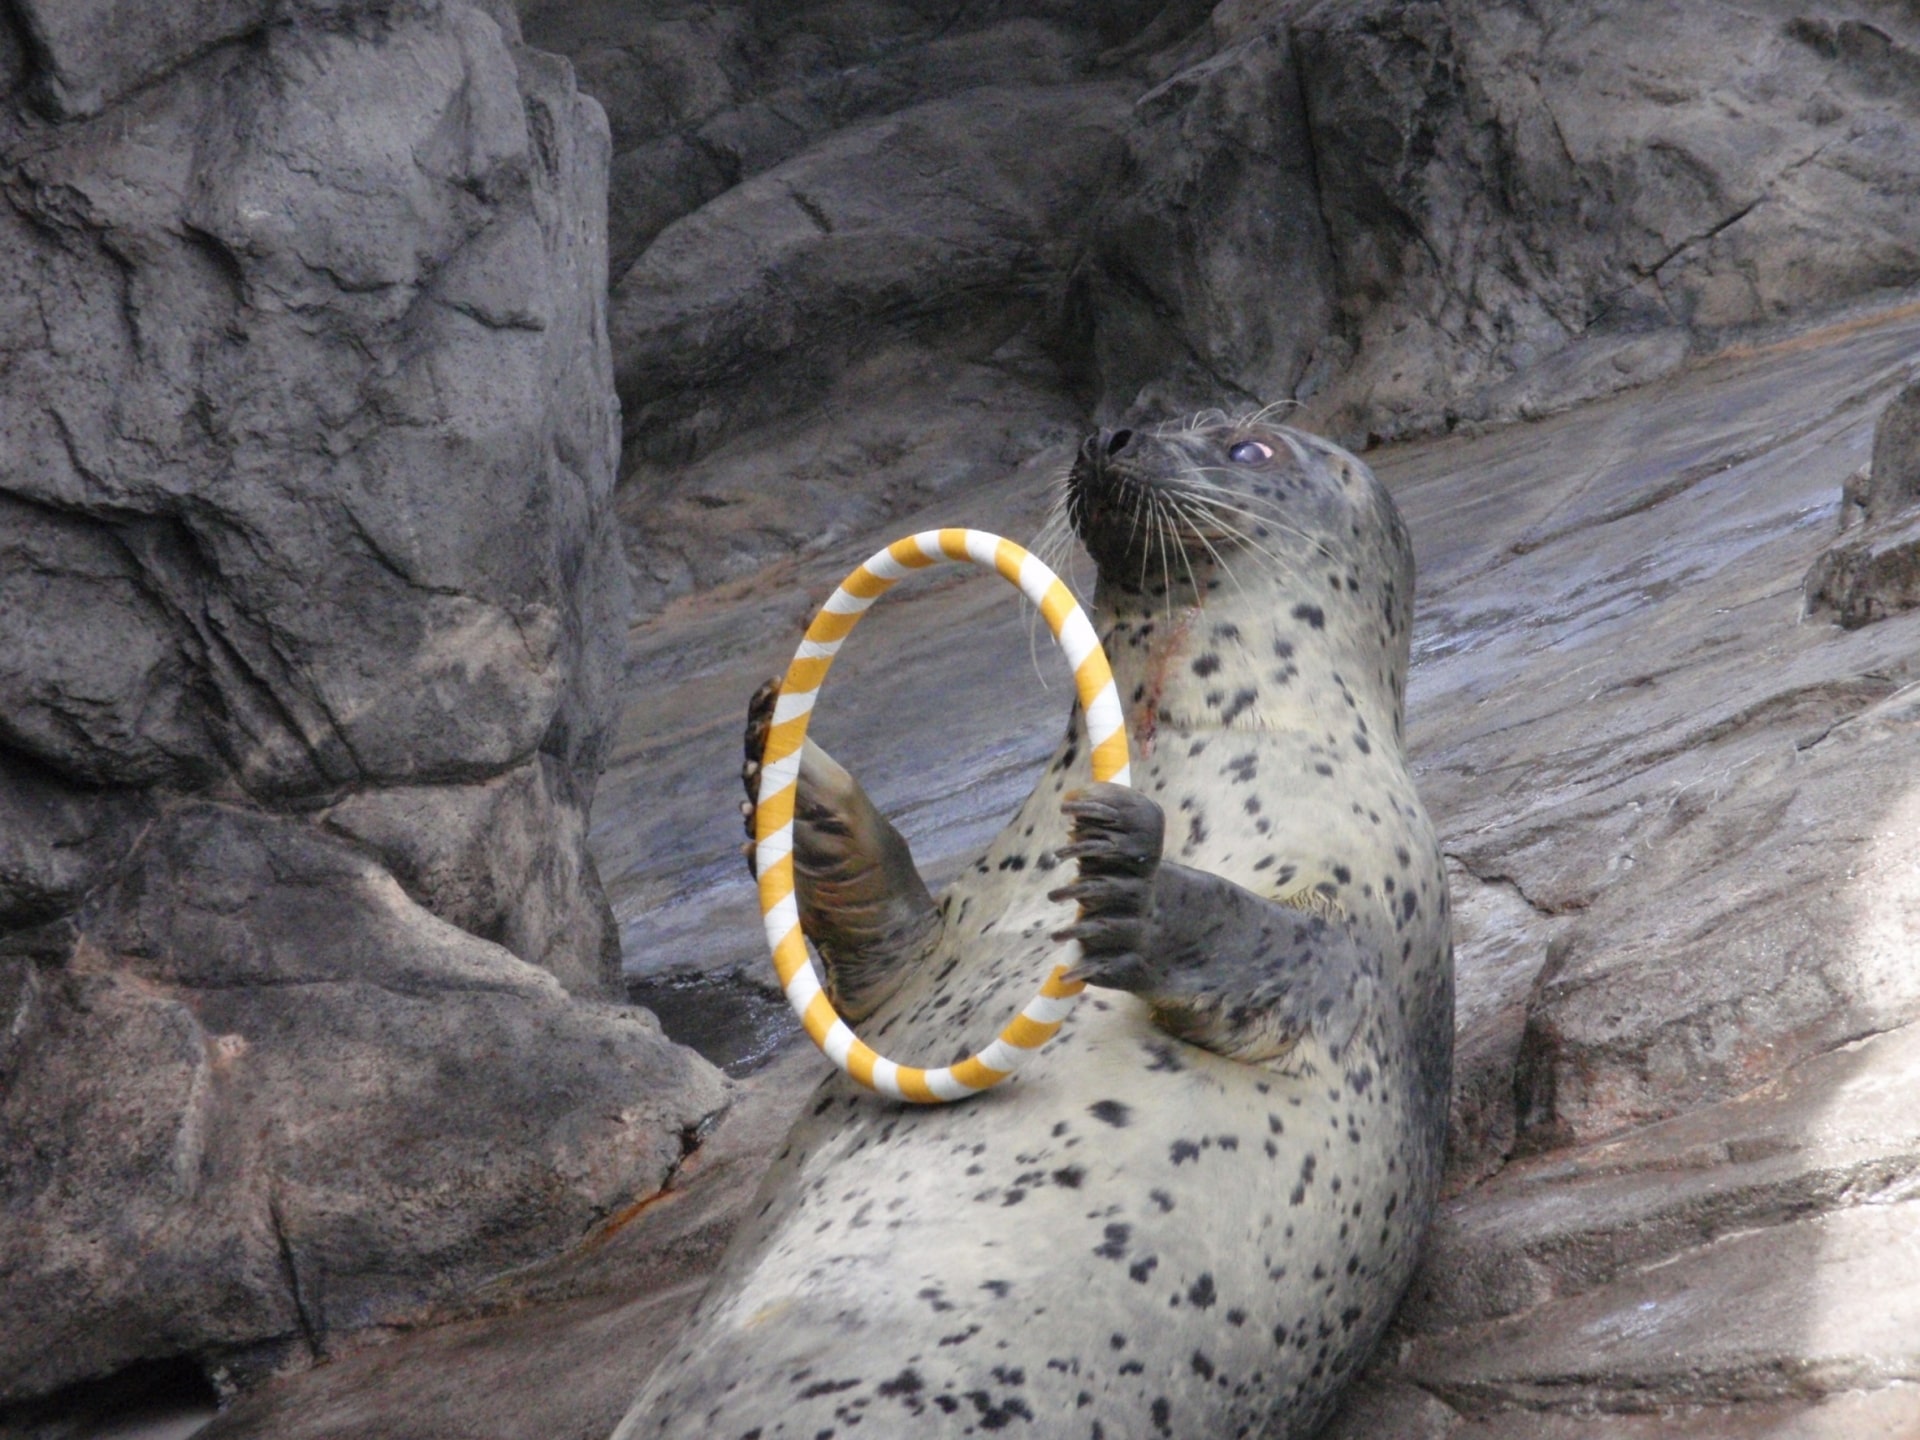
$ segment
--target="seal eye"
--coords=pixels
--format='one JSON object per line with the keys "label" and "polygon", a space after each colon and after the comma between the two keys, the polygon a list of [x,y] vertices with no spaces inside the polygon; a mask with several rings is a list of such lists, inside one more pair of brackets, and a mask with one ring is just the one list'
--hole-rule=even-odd
{"label": "seal eye", "polygon": [[1232,445],[1228,452],[1230,460],[1238,464],[1253,464],[1262,463],[1273,458],[1274,452],[1271,447],[1262,442],[1250,440],[1243,440]]}

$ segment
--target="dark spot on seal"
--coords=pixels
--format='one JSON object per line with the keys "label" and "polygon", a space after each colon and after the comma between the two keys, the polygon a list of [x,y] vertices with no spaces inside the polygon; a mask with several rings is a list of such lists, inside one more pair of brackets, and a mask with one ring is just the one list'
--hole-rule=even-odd
{"label": "dark spot on seal", "polygon": [[858,1386],[862,1381],[856,1378],[839,1381],[820,1381],[808,1386],[797,1394],[799,1399],[808,1399],[841,1392]]}
{"label": "dark spot on seal", "polygon": [[882,1382],[876,1387],[877,1393],[884,1398],[916,1397],[924,1388],[924,1382],[917,1372],[910,1367],[904,1369],[893,1378]]}
{"label": "dark spot on seal", "polygon": [[1145,1284],[1153,1270],[1157,1267],[1158,1261],[1156,1256],[1149,1255],[1140,1259],[1130,1266],[1128,1272],[1130,1278],[1137,1283]]}
{"label": "dark spot on seal", "polygon": [[1203,678],[1216,673],[1221,667],[1221,662],[1217,654],[1209,652],[1196,657],[1192,662],[1191,667],[1194,674]]}
{"label": "dark spot on seal", "polygon": [[1253,705],[1258,699],[1257,691],[1249,687],[1242,687],[1236,691],[1230,702],[1222,712],[1220,719],[1222,725],[1231,724],[1234,719]]}
{"label": "dark spot on seal", "polygon": [[1201,1309],[1209,1308],[1216,1303],[1217,1296],[1214,1281],[1210,1272],[1203,1272],[1189,1288],[1186,1297],[1189,1303]]}
{"label": "dark spot on seal", "polygon": [[1093,1249],[1093,1253],[1100,1258],[1118,1260],[1124,1258],[1130,1238],[1130,1225],[1116,1222],[1105,1225],[1103,1243]]}
{"label": "dark spot on seal", "polygon": [[1053,1183],[1064,1188],[1079,1189],[1085,1177],[1085,1170],[1079,1166],[1066,1166],[1052,1172],[1051,1178]]}
{"label": "dark spot on seal", "polygon": [[1292,618],[1303,621],[1315,630],[1324,629],[1325,615],[1321,607],[1305,603],[1295,605],[1291,612]]}
{"label": "dark spot on seal", "polygon": [[1096,1102],[1088,1107],[1089,1113],[1102,1122],[1116,1128],[1126,1128],[1131,1122],[1131,1108],[1120,1101],[1108,1099]]}
{"label": "dark spot on seal", "polygon": [[1170,1148],[1170,1159],[1172,1164],[1177,1167],[1185,1161],[1191,1159],[1197,1159],[1200,1153],[1200,1147],[1195,1143],[1185,1140],[1176,1140]]}

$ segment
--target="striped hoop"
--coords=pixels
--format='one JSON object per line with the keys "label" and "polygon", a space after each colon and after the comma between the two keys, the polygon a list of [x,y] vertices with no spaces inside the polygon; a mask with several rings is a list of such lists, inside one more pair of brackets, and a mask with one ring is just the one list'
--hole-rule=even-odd
{"label": "striped hoop", "polygon": [[809,716],[833,660],[844,640],[874,600],[911,572],[950,561],[968,562],[998,572],[1038,606],[1073,670],[1091,744],[1093,779],[1128,785],[1130,774],[1123,714],[1109,665],[1094,630],[1069,590],[1047,566],[1014,542],[979,530],[945,529],[905,537],[873,555],[848,577],[815,616],[783,679],[764,750],[756,810],[756,868],[766,934],[781,985],[810,1037],[828,1057],[861,1085],[892,1098],[924,1104],[964,1099],[1000,1083],[1060,1028],[1084,984],[1063,979],[1067,964],[1056,966],[1037,994],[983,1051],[955,1065],[931,1070],[896,1064],[862,1042],[836,1013],[813,969],[799,923],[792,854],[797,780]]}

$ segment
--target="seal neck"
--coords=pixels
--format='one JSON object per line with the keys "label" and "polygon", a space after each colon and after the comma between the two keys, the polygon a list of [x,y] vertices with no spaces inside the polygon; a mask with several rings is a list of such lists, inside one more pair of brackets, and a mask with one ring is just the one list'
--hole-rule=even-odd
{"label": "seal neck", "polygon": [[1214,593],[1206,604],[1144,604],[1137,595],[1098,596],[1103,621],[1101,632],[1135,742],[1148,749],[1164,734],[1232,730],[1304,733],[1370,742],[1374,735],[1400,740],[1404,706],[1398,676],[1405,672],[1372,636],[1354,636],[1350,616],[1275,586],[1257,596]]}

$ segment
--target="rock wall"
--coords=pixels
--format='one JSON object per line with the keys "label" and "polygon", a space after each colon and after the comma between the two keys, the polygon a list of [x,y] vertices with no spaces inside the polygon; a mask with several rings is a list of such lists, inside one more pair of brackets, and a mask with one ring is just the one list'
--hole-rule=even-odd
{"label": "rock wall", "polygon": [[[623,503],[643,598],[649,602],[732,578],[914,503],[935,466],[971,485],[1052,442],[1062,421],[1227,404],[1298,402],[1307,423],[1358,444],[1537,416],[1652,379],[1756,332],[1887,294],[1920,277],[1920,22],[1897,0],[1599,6],[1587,0],[1184,0],[1097,6],[1038,0],[952,7],[901,0],[783,6],[527,0],[528,34],[573,58],[612,116],[614,337],[627,432]],[[771,469],[806,492],[805,517],[758,501]],[[904,408],[941,440],[916,446]]]}
{"label": "rock wall", "polygon": [[328,1353],[353,1332],[398,1321],[478,1279],[572,1242],[599,1217],[656,1189],[722,1096],[719,1077],[615,996],[619,947],[584,834],[613,716],[629,598],[610,502],[619,437],[605,324],[607,125],[564,61],[521,45],[513,13],[447,0],[393,6],[240,0],[172,7],[20,0],[0,23],[0,1155],[0,1404],[152,1357],[187,1355],[230,1380]]}

